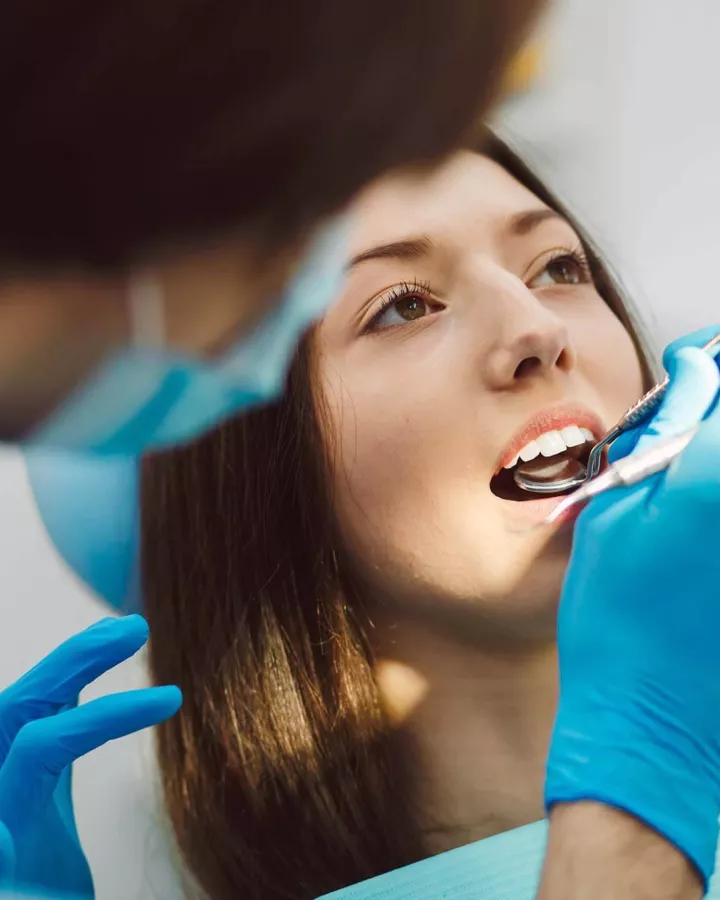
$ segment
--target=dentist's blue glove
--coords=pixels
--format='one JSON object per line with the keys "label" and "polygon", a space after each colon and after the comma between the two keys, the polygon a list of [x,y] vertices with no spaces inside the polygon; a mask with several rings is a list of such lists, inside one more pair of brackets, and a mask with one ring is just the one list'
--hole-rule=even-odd
{"label": "dentist's blue glove", "polygon": [[[676,436],[697,422],[697,417],[702,415],[701,410],[705,409],[703,395],[694,396],[695,388],[690,375],[691,380],[682,385],[675,383],[670,395],[666,396],[662,410],[652,418],[635,429],[623,435],[610,446],[609,457],[610,463],[629,455],[637,449],[648,448],[650,444],[648,439],[653,438],[663,439]],[[701,348],[720,333],[720,324],[701,329],[677,339],[666,348],[663,359],[666,369],[671,370],[674,366],[674,359],[680,350],[687,348]],[[720,348],[716,347],[713,352],[717,360]],[[697,384],[698,390],[702,389],[701,384]]]}
{"label": "dentist's blue glove", "polygon": [[565,801],[596,800],[632,813],[677,846],[695,864],[706,883],[714,867],[720,810],[720,414],[718,403],[720,376],[715,359],[696,348],[718,330],[674,344],[664,358],[672,384],[654,421],[625,442],[624,450],[642,450],[661,438],[676,434],[700,423],[699,433],[668,471],[630,488],[618,489],[595,499],[579,518],[559,611],[558,628],[561,686],[558,713],[547,763],[546,806]]}
{"label": "dentist's blue glove", "polygon": [[0,822],[0,886],[10,881],[13,877],[15,869],[15,854],[14,845],[10,833],[4,824]]}
{"label": "dentist's blue glove", "polygon": [[75,707],[79,691],[106,671],[136,653],[149,637],[146,621],[137,615],[118,619],[105,619],[65,642],[12,685],[0,693],[0,887],[27,885],[47,892],[92,898],[93,884],[87,861],[80,845],[73,814],[70,787],[70,765],[74,760],[108,741],[156,724],[174,714],[182,704],[180,690],[173,686],[144,689],[103,697]]}

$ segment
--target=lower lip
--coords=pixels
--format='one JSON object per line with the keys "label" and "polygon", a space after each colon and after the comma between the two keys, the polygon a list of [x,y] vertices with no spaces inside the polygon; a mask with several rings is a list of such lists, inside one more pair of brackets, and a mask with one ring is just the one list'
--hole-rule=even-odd
{"label": "lower lip", "polygon": [[[565,499],[565,495],[555,497],[521,501],[502,501],[506,510],[509,508],[514,518],[528,525],[539,524],[552,513],[557,506]],[[548,530],[555,530],[573,525],[582,511],[583,506],[579,504],[570,508],[551,525]]]}

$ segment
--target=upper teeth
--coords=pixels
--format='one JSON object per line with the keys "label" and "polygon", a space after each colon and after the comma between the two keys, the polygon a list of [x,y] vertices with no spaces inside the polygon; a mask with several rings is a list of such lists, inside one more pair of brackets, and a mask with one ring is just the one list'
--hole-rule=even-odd
{"label": "upper teeth", "polygon": [[540,456],[551,457],[563,453],[569,448],[581,445],[587,441],[594,443],[595,438],[591,430],[574,425],[571,425],[558,430],[552,430],[542,434],[524,446],[520,451],[504,468],[509,469],[513,468],[519,461],[528,462]]}

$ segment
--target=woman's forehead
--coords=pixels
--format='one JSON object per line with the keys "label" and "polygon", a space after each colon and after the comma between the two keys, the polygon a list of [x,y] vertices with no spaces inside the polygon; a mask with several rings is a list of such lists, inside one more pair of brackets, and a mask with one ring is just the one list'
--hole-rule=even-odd
{"label": "woman's forehead", "polygon": [[511,217],[521,211],[544,208],[544,204],[530,191],[494,161],[482,155],[464,151],[454,155],[441,167],[433,173],[390,175],[376,182],[361,195],[356,206],[357,224],[352,240],[352,252],[359,252],[368,245],[389,243],[408,233],[436,234],[483,230],[493,232]]}

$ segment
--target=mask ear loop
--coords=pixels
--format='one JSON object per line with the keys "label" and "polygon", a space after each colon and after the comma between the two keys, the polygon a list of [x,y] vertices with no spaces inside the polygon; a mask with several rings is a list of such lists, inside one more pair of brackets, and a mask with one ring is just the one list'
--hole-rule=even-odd
{"label": "mask ear loop", "polygon": [[159,278],[147,271],[134,273],[130,278],[127,297],[131,344],[136,348],[159,349],[166,347],[166,332],[164,290]]}

